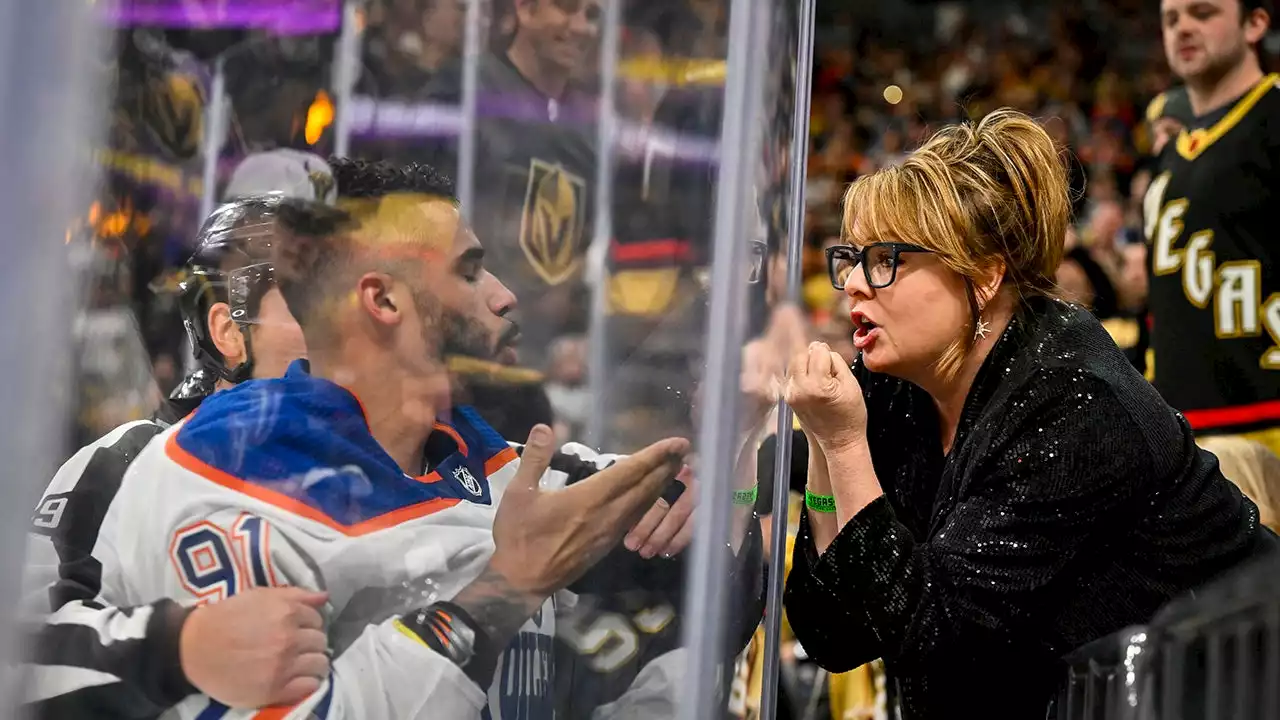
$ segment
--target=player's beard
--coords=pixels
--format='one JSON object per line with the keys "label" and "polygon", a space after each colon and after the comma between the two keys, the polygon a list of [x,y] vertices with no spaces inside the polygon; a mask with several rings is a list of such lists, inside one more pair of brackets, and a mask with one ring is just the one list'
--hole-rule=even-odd
{"label": "player's beard", "polygon": [[492,358],[495,351],[488,332],[478,323],[472,321],[462,314],[445,310],[441,317],[442,343],[442,351],[445,357],[456,356],[466,356],[488,360]]}
{"label": "player's beard", "polygon": [[423,329],[428,334],[438,328],[438,343],[432,343],[428,337],[428,346],[437,346],[439,350],[439,360],[446,363],[450,356],[462,356],[491,360],[502,347],[519,335],[518,328],[513,322],[510,329],[495,340],[484,326],[461,313],[442,307],[428,292],[414,292],[414,298],[419,314],[428,319],[434,327]]}

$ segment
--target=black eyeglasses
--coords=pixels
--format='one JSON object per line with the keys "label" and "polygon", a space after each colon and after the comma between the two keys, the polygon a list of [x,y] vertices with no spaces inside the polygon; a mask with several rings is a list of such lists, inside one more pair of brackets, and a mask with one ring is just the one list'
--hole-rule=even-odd
{"label": "black eyeglasses", "polygon": [[848,276],[861,264],[867,284],[870,288],[877,289],[887,287],[895,281],[901,253],[920,252],[927,253],[932,251],[917,245],[897,242],[872,243],[859,250],[849,245],[830,246],[825,250],[830,281],[835,289],[844,290]]}

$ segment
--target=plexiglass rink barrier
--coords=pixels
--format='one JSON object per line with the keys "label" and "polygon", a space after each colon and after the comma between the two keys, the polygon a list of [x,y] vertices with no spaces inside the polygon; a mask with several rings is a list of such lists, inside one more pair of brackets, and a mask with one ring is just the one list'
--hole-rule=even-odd
{"label": "plexiglass rink barrier", "polygon": [[[776,530],[774,460],[757,452],[768,441],[784,455],[792,436],[766,388],[743,382],[745,348],[760,356],[787,291],[788,244],[799,241],[806,112],[796,112],[803,8],[791,2],[659,2],[584,0],[146,2],[104,1],[6,7],[4,138],[10,228],[6,323],[23,341],[8,344],[9,570],[10,706],[35,717],[276,717],[697,718],[759,714],[770,533]],[[271,651],[272,628],[308,639],[314,616],[324,646],[289,656],[294,664],[247,685],[230,669]],[[555,433],[544,458],[526,442],[540,423]],[[283,585],[326,593],[306,600],[261,591]],[[235,606],[258,624],[229,625]],[[295,611],[272,627],[272,606]],[[793,348],[769,341],[775,360]]]}

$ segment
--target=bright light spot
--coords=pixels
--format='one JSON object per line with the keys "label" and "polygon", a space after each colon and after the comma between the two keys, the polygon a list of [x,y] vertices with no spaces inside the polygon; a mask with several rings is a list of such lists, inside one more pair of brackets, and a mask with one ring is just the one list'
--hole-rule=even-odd
{"label": "bright light spot", "polygon": [[904,94],[902,89],[897,85],[891,85],[886,87],[882,95],[887,103],[895,105],[902,101]]}
{"label": "bright light spot", "polygon": [[319,141],[325,129],[331,125],[334,119],[334,106],[328,95],[324,90],[320,90],[308,110],[305,126],[305,139],[308,144],[313,145]]}

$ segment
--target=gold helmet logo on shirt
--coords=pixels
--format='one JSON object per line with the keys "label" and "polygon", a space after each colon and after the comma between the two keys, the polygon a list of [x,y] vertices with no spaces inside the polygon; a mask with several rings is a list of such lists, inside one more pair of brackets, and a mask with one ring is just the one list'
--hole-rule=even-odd
{"label": "gold helmet logo on shirt", "polygon": [[520,245],[533,268],[544,281],[551,285],[558,285],[570,279],[580,263],[584,225],[584,200],[586,185],[583,179],[568,172],[562,167],[534,159],[531,163],[521,222]]}

